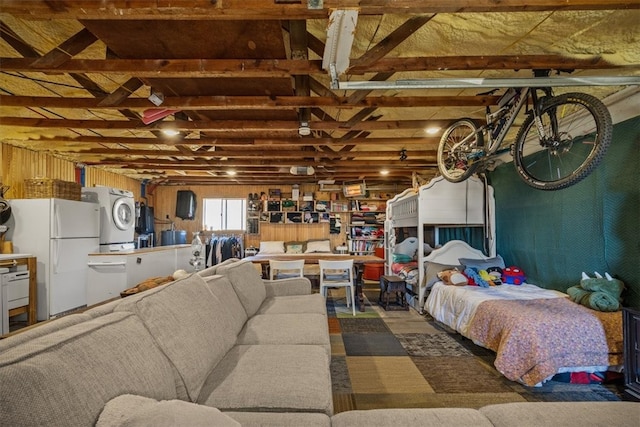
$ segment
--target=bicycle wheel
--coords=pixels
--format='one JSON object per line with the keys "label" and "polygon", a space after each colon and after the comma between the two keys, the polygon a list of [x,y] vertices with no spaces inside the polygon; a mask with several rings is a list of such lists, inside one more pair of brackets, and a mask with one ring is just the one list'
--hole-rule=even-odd
{"label": "bicycle wheel", "polygon": [[517,135],[513,154],[515,166],[521,178],[532,187],[543,190],[559,190],[578,183],[592,172],[602,159],[611,141],[613,128],[610,114],[605,105],[595,97],[582,93],[568,93],[545,100],[541,112],[541,119],[546,137],[540,138],[534,119],[533,113],[529,113]]}
{"label": "bicycle wheel", "polygon": [[[476,170],[479,165],[472,156],[477,153],[479,147],[482,147],[483,143],[482,133],[477,131],[477,127],[473,120],[469,119],[462,119],[452,124],[443,134],[440,141],[437,154],[437,161],[439,170],[443,177],[447,180],[454,183],[463,181],[470,177]],[[455,147],[453,146],[468,137],[470,137],[468,141]]]}

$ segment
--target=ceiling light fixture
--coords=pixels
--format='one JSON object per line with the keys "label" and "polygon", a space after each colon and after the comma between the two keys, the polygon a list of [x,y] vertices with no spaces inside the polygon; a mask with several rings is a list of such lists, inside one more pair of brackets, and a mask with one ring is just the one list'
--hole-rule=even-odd
{"label": "ceiling light fixture", "polygon": [[160,130],[162,133],[167,136],[172,137],[179,135],[180,132],[178,131],[179,130],[168,128]]}
{"label": "ceiling light fixture", "polygon": [[237,172],[233,170],[229,170],[225,173],[227,173],[227,175],[231,176],[235,176]]}
{"label": "ceiling light fixture", "polygon": [[428,134],[433,135],[439,132],[440,130],[440,128],[438,127],[432,127],[425,129],[425,131]]}
{"label": "ceiling light fixture", "polygon": [[385,176],[389,174],[389,170],[385,169],[384,169],[380,171],[380,175],[381,175]]}
{"label": "ceiling light fixture", "polygon": [[300,124],[298,131],[299,135],[302,136],[307,136],[311,134],[311,129],[308,122],[306,121],[301,121]]}

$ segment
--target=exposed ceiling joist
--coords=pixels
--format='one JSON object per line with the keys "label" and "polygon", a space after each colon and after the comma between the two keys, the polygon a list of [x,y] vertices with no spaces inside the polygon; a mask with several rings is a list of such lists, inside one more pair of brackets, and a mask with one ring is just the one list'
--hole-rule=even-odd
{"label": "exposed ceiling joist", "polygon": [[[426,180],[435,173],[435,156],[441,132],[450,122],[466,117],[482,122],[487,108],[494,109],[500,96],[478,95],[480,85],[445,87],[449,79],[490,82],[488,88],[503,87],[536,69],[575,70],[570,76],[581,88],[557,87],[554,92],[581,91],[605,100],[622,91],[620,85],[629,80],[612,80],[617,86],[592,86],[597,78],[637,78],[640,74],[640,39],[631,36],[640,32],[640,5],[639,1],[589,0],[514,2],[453,0],[446,2],[431,0],[323,0],[321,9],[309,9],[306,1],[222,0],[141,1],[113,0],[100,1],[0,0],[0,143],[51,153],[59,158],[166,185],[185,183],[212,184],[266,182],[275,184],[313,182],[320,177],[338,181],[359,180],[391,182],[407,187],[418,170]],[[352,8],[357,11],[358,19],[342,83],[369,86],[332,88],[329,76],[322,69],[330,10]],[[313,165],[315,176],[292,176],[283,164],[304,167]],[[167,109],[165,116],[146,126],[142,121],[149,108]],[[404,90],[397,82],[424,82],[434,79],[441,85],[420,90],[415,84]],[[148,100],[151,89],[162,92],[164,99],[158,108]],[[302,138],[297,132],[305,122],[311,135]],[[172,129],[180,133],[170,139],[161,132]],[[406,161],[399,160],[402,149],[409,155]],[[383,167],[389,170],[387,178],[378,174]],[[234,168],[235,179],[226,174],[227,168]],[[523,118],[517,117],[513,133]]]}

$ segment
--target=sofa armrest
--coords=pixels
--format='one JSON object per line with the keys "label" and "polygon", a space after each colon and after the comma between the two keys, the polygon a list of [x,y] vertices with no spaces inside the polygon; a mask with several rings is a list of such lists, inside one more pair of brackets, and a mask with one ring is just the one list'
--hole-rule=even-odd
{"label": "sofa armrest", "polygon": [[311,283],[309,279],[305,277],[296,277],[298,278],[293,278],[274,280],[263,280],[266,290],[266,297],[286,296],[297,295],[304,295],[311,294]]}

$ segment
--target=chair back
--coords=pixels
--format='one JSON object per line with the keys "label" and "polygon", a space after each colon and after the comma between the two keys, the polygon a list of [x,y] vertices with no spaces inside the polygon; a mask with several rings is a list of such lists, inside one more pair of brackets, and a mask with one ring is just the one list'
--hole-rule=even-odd
{"label": "chair back", "polygon": [[355,291],[354,268],[354,259],[348,260],[333,261],[329,260],[318,260],[320,275],[320,294],[327,298],[327,288],[344,287],[346,291],[347,307],[351,305],[353,316],[356,316],[355,305]]}
{"label": "chair back", "polygon": [[338,260],[334,261],[330,260],[319,260],[318,262],[320,270],[320,283],[330,283],[334,284],[339,283],[348,283],[353,286],[354,284],[354,272],[353,268],[354,264],[353,258],[349,260]]}
{"label": "chair back", "polygon": [[287,278],[300,277],[304,277],[304,267],[305,261],[303,260],[277,261],[279,260],[269,260],[269,276],[270,280]]}

